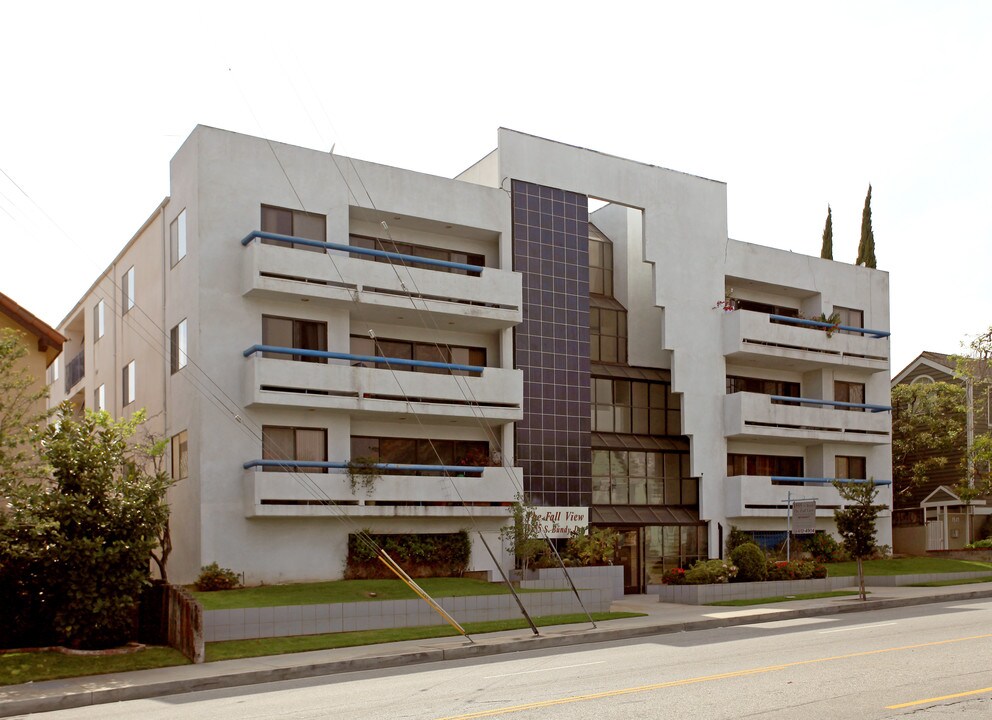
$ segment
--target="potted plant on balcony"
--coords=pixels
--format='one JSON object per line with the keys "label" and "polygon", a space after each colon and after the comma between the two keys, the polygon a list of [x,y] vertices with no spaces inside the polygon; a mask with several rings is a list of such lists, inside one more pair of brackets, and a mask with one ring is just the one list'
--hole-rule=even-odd
{"label": "potted plant on balcony", "polygon": [[829,317],[822,313],[812,319],[818,322],[827,323],[831,326],[829,327],[821,327],[820,329],[826,332],[828,338],[832,336],[834,332],[836,332],[840,324],[841,320],[839,313],[833,312]]}
{"label": "potted plant on balcony", "polygon": [[374,488],[375,483],[381,476],[377,459],[372,457],[359,456],[349,461],[346,468],[349,479],[351,493],[356,494],[360,485],[366,494],[370,494]]}

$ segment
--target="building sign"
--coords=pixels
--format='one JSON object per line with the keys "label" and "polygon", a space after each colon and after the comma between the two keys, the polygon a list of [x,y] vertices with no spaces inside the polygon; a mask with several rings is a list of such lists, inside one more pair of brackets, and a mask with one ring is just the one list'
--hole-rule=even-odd
{"label": "building sign", "polygon": [[816,530],[816,500],[798,500],[793,502],[792,533],[799,535],[815,534]]}
{"label": "building sign", "polygon": [[589,507],[534,507],[533,510],[541,522],[544,534],[550,539],[570,537],[576,530],[587,529],[589,522]]}

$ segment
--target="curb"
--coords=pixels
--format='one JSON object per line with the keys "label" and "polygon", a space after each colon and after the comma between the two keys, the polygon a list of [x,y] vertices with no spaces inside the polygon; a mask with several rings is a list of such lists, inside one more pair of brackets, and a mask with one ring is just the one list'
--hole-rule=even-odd
{"label": "curb", "polygon": [[[303,679],[348,672],[388,668],[446,660],[469,659],[508,653],[630,639],[655,635],[697,631],[767,622],[768,615],[751,615],[729,618],[717,618],[679,623],[624,628],[598,629],[562,635],[523,637],[483,644],[473,644],[437,650],[427,650],[316,663],[291,667],[239,671],[217,676],[148,683],[123,687],[88,690],[0,701],[0,717],[82,707],[115,702],[297,679]],[[992,588],[932,596],[871,600],[850,605],[832,605],[776,612],[774,619],[780,620],[861,612],[892,608],[992,597]]]}

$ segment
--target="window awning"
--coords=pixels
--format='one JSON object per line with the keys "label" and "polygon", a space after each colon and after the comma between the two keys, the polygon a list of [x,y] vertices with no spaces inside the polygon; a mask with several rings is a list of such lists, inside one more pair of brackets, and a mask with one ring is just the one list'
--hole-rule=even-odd
{"label": "window awning", "polygon": [[665,506],[592,506],[590,510],[590,523],[604,525],[702,525],[706,523],[700,520],[698,511],[688,508]]}
{"label": "window awning", "polygon": [[591,445],[593,449],[623,450],[673,452],[689,452],[688,438],[682,437],[663,437],[644,435],[633,435],[592,432],[591,437]]}

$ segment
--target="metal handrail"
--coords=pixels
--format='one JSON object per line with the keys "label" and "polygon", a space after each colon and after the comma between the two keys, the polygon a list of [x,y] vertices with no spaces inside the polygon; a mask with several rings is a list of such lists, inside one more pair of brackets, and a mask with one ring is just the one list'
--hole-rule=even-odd
{"label": "metal handrail", "polygon": [[796,397],[776,395],[769,396],[772,401],[785,403],[798,404],[810,404],[869,410],[873,413],[891,411],[893,407],[882,405],[825,400],[821,399]]}
{"label": "metal handrail", "polygon": [[240,241],[244,247],[257,238],[274,240],[320,248],[414,263],[451,269],[457,269],[481,274],[486,268],[482,266],[473,265],[379,250],[336,243],[332,243],[261,231],[253,231]]}
{"label": "metal handrail", "polygon": [[774,476],[769,476],[773,482],[797,482],[817,484],[831,484],[836,481],[842,484],[871,484],[881,486],[887,486],[892,484],[892,480],[866,479],[810,478],[804,477]]}
{"label": "metal handrail", "polygon": [[[422,471],[442,473],[481,473],[485,470],[485,466],[436,465],[387,463],[361,463],[362,468],[368,467],[380,471],[398,470],[405,471]],[[349,462],[333,461],[278,460],[270,459],[255,459],[243,463],[244,469],[250,469],[254,467],[283,467],[287,468],[316,467],[330,469],[348,469]]]}
{"label": "metal handrail", "polygon": [[378,356],[356,355],[356,354],[293,348],[256,344],[243,351],[243,357],[249,357],[257,352],[321,358],[346,360],[356,362],[418,367],[426,367],[478,373],[482,373],[487,369],[483,366],[466,365],[431,361],[424,361],[401,358],[391,358]]}
{"label": "metal handrail", "polygon": [[832,328],[871,336],[877,338],[883,338],[891,336],[889,331],[884,331],[819,321],[774,314],[770,314],[769,318],[778,322],[795,325],[820,329],[828,329]]}

